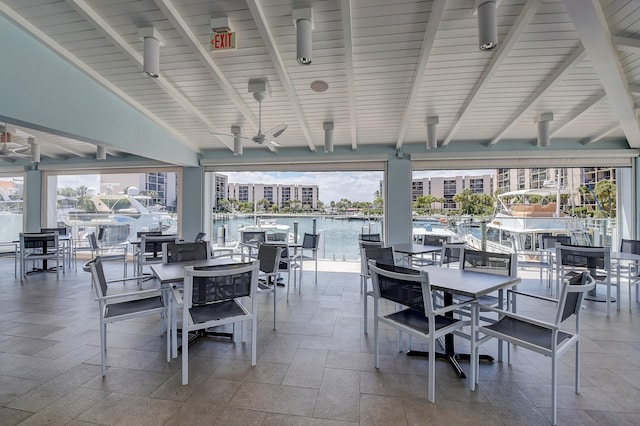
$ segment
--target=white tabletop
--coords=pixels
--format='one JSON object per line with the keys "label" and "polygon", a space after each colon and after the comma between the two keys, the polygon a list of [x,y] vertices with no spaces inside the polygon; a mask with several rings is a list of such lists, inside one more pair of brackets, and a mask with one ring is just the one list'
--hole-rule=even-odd
{"label": "white tabletop", "polygon": [[487,273],[435,266],[427,266],[420,269],[428,272],[430,285],[435,289],[476,298],[485,295],[497,290],[516,285],[522,281],[517,277],[507,276]]}

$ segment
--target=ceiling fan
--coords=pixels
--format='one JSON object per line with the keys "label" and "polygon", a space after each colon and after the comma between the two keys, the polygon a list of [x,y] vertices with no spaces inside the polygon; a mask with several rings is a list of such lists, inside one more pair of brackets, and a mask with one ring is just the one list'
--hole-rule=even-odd
{"label": "ceiling fan", "polygon": [[[254,98],[259,104],[259,120],[258,133],[252,137],[243,136],[239,134],[239,127],[237,127],[238,131],[236,134],[233,126],[231,134],[211,132],[213,134],[225,136],[238,137],[246,140],[250,140],[259,145],[266,145],[271,149],[274,147],[280,147],[281,145],[274,140],[283,133],[287,129],[288,125],[284,123],[282,123],[274,127],[263,133],[262,130],[262,124],[261,120],[262,114],[262,103],[267,95],[265,91],[257,91],[252,94]],[[239,150],[234,145],[234,152]]]}
{"label": "ceiling fan", "polygon": [[0,149],[0,158],[6,160],[11,161],[15,161],[12,159],[16,157],[23,158],[30,158],[30,154],[25,153],[30,150],[30,147],[21,145],[16,143],[12,142],[13,135],[9,133],[6,124],[4,127],[0,126],[0,141],[2,142],[2,146]]}

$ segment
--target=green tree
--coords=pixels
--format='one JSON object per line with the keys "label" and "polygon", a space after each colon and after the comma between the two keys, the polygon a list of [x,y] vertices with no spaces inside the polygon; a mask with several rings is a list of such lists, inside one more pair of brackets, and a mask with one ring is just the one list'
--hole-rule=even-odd
{"label": "green tree", "polygon": [[594,192],[599,202],[607,217],[612,218],[616,218],[616,185],[609,180],[602,180],[597,183],[594,189]]}
{"label": "green tree", "polygon": [[463,192],[454,195],[453,200],[455,202],[459,205],[459,213],[469,215],[490,215],[493,209],[494,201],[493,197],[487,194],[478,194],[473,192],[470,188],[466,188]]}
{"label": "green tree", "polygon": [[437,201],[436,197],[432,195],[425,195],[417,197],[417,198],[413,205],[414,210],[421,214],[430,213],[432,209],[432,204]]}
{"label": "green tree", "polygon": [[380,215],[383,214],[384,202],[384,200],[379,190],[377,190],[374,195],[373,208],[372,213]]}

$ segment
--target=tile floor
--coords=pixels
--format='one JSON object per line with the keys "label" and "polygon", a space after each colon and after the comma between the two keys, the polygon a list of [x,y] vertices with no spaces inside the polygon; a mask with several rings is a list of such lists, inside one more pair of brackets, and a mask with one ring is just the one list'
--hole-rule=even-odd
{"label": "tile floor", "polygon": [[[115,323],[109,328],[108,367],[106,378],[101,377],[97,307],[87,272],[69,270],[56,281],[55,274],[36,274],[21,282],[13,277],[12,259],[0,259],[0,424],[143,425],[171,424],[244,425],[525,425],[550,424],[550,365],[547,359],[521,349],[514,350],[512,366],[502,363],[482,364],[478,391],[469,392],[467,379],[458,379],[446,363],[437,361],[436,405],[427,401],[427,360],[410,358],[397,351],[397,333],[383,329],[381,369],[373,367],[373,335],[362,334],[362,297],[359,291],[359,264],[343,262],[321,262],[317,285],[313,283],[313,273],[305,274],[301,295],[293,293],[287,303],[282,291],[278,303],[278,331],[272,330],[272,296],[261,297],[258,339],[258,365],[250,367],[250,345],[221,340],[201,340],[190,349],[190,385],[180,385],[180,358],[166,363],[163,338],[156,319]],[[573,393],[573,352],[564,355],[560,365],[559,425],[640,425],[640,310],[637,304],[628,312],[626,287],[623,291],[623,309],[606,319],[602,303],[586,302],[583,319],[582,394]],[[544,293],[544,286],[532,279],[520,287]],[[519,311],[531,313],[532,305],[520,301]],[[119,264],[107,267],[110,274],[121,273]],[[488,343],[484,351],[495,354],[496,343]],[[465,350],[465,341],[457,338],[457,349]]]}

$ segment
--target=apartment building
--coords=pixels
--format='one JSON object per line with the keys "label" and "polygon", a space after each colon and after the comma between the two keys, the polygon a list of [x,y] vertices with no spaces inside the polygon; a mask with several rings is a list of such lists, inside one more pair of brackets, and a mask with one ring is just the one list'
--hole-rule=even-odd
{"label": "apartment building", "polygon": [[412,180],[412,201],[416,201],[419,196],[430,195],[447,200],[443,203],[434,203],[434,208],[446,210],[454,210],[458,208],[457,204],[452,200],[455,194],[462,192],[466,189],[470,189],[475,193],[482,193],[491,195],[493,192],[493,176],[489,174],[483,175],[474,175],[447,177],[430,177],[415,179]]}
{"label": "apartment building", "polygon": [[227,198],[240,201],[250,202],[259,201],[265,199],[281,208],[287,206],[294,200],[300,202],[302,207],[309,206],[310,209],[317,209],[319,197],[319,187],[316,185],[294,185],[272,184],[231,183],[230,183],[227,183]]}

